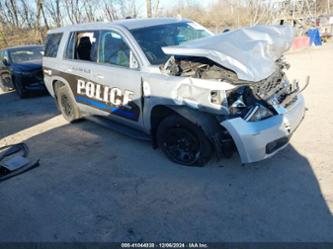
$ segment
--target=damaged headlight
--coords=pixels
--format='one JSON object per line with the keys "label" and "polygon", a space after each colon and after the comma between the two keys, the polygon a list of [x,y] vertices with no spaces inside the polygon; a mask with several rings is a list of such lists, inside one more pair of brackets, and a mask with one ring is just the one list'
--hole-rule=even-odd
{"label": "damaged headlight", "polygon": [[224,91],[214,90],[210,92],[210,102],[213,104],[217,105],[221,105],[227,107],[227,101],[226,92]]}
{"label": "damaged headlight", "polygon": [[246,116],[245,119],[246,121],[253,122],[263,120],[268,118],[272,116],[273,116],[273,112],[264,106],[260,104],[257,104],[252,108]]}
{"label": "damaged headlight", "polygon": [[261,100],[255,97],[253,93],[251,88],[247,86],[242,86],[238,88],[230,90],[214,90],[210,91],[209,99],[211,104],[215,106],[219,106],[227,110],[228,116],[229,118],[233,118],[240,117],[245,120],[249,122],[254,122],[266,119],[274,115],[274,110],[272,109]]}

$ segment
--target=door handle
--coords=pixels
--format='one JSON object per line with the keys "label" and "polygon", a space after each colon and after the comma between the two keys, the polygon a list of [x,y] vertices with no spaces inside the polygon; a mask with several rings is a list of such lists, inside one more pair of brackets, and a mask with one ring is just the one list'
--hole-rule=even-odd
{"label": "door handle", "polygon": [[104,79],[104,76],[100,74],[94,74],[94,77],[101,79]]}

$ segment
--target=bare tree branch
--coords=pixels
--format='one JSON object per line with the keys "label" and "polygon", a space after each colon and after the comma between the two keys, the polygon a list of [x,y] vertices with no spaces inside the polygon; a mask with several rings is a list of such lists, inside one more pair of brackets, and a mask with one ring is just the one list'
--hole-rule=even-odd
{"label": "bare tree branch", "polygon": [[154,9],[153,15],[154,17],[158,16],[159,8],[160,1],[159,0],[155,0]]}
{"label": "bare tree branch", "polygon": [[146,0],[146,7],[147,13],[147,17],[150,18],[152,17],[152,9],[151,0]]}
{"label": "bare tree branch", "polygon": [[10,0],[10,4],[13,15],[13,16],[15,23],[16,27],[18,27],[19,26],[18,13],[17,5],[16,0]]}

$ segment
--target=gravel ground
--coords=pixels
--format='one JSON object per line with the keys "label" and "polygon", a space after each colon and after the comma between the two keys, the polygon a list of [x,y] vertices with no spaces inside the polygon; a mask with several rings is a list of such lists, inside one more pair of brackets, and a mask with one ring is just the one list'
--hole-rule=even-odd
{"label": "gravel ground", "polygon": [[332,113],[333,87],[333,44],[328,44],[321,48],[305,50],[288,54],[287,58],[292,65],[289,75],[304,80],[307,75],[311,75],[311,84],[304,93],[308,110],[304,121],[292,138],[289,146],[272,158],[255,164],[241,166],[238,156],[218,162],[212,162],[204,168],[193,168],[183,167],[169,162],[159,150],[153,150],[149,143],[135,140],[99,126],[89,121],[83,121],[69,126],[58,113],[52,98],[48,96],[20,100],[14,93],[0,94],[0,145],[23,141],[29,145],[32,158],[41,158],[40,167],[0,184],[0,241],[69,241],[186,241],[289,242],[333,242],[333,117]]}

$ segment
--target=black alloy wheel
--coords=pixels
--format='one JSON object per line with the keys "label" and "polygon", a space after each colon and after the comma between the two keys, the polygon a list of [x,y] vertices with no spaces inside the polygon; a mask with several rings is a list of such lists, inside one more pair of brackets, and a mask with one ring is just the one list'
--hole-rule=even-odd
{"label": "black alloy wheel", "polygon": [[188,166],[203,166],[210,159],[212,151],[212,147],[209,141],[203,131],[197,126],[187,120],[183,118],[178,115],[172,115],[162,120],[157,130],[157,141],[159,146],[170,160],[176,163]]}

